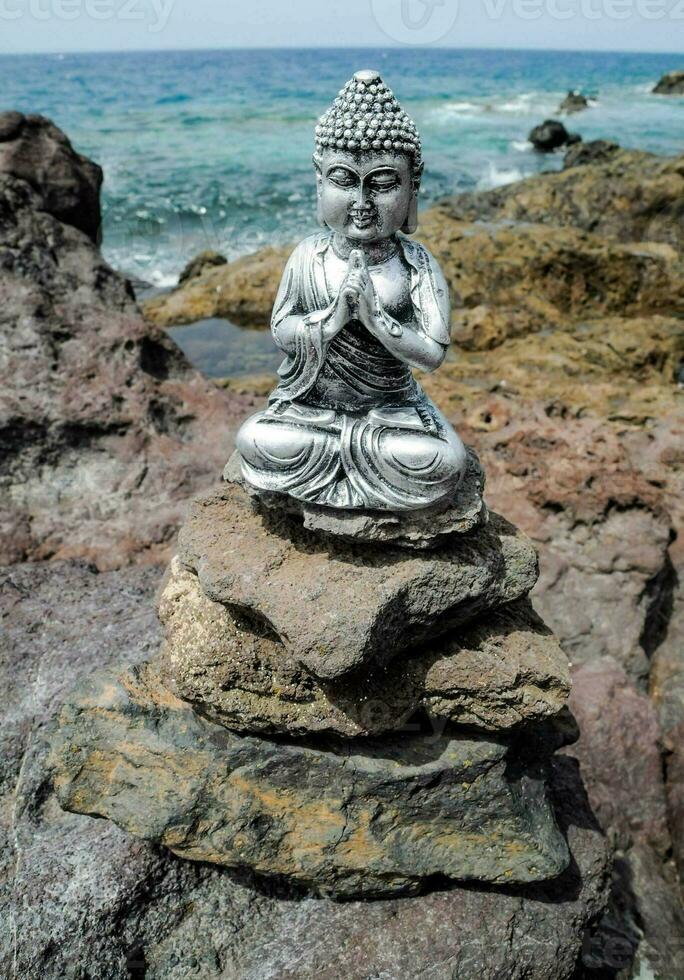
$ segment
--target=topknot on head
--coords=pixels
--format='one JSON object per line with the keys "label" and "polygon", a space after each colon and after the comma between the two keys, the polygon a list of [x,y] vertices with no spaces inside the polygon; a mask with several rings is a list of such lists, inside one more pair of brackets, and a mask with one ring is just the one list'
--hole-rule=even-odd
{"label": "topknot on head", "polygon": [[316,129],[316,150],[320,152],[328,147],[352,152],[374,150],[405,152],[413,157],[414,168],[419,168],[421,161],[421,142],[415,125],[376,70],[367,69],[358,72],[348,81],[326,113],[322,116]]}

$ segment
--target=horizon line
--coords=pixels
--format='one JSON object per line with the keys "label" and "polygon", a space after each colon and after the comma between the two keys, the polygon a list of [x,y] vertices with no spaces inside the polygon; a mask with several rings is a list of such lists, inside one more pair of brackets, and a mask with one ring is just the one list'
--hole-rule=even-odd
{"label": "horizon line", "polygon": [[597,54],[624,54],[677,57],[684,61],[684,51],[649,50],[626,48],[605,49],[601,48],[576,48],[504,46],[492,46],[476,44],[468,45],[405,45],[398,43],[347,46],[319,45],[249,45],[218,47],[214,46],[154,48],[100,49],[85,49],[73,50],[61,49],[37,51],[0,51],[0,57],[25,57],[81,55],[176,54],[192,53],[229,52],[306,51],[432,51],[491,51],[533,53],[539,52],[552,53]]}

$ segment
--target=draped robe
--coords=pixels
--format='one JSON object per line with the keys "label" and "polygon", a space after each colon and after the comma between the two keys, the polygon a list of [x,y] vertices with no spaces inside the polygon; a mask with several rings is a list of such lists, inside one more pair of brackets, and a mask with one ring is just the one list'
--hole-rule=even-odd
{"label": "draped robe", "polygon": [[[237,437],[244,478],[258,489],[283,492],[304,501],[333,507],[403,511],[426,507],[452,495],[465,469],[465,450],[458,436],[416,382],[409,366],[396,357],[358,321],[352,321],[332,339],[325,338],[322,325],[326,310],[334,299],[327,282],[324,259],[331,242],[330,232],[304,239],[288,261],[273,310],[272,333],[287,357],[279,369],[279,383],[270,398],[268,409],[247,420]],[[400,248],[409,271],[408,289],[415,327],[444,348],[449,344],[449,304],[447,286],[434,259],[423,246],[400,235]],[[299,317],[293,336],[283,339],[279,329],[288,317]],[[384,312],[388,327],[392,326],[392,315]]]}

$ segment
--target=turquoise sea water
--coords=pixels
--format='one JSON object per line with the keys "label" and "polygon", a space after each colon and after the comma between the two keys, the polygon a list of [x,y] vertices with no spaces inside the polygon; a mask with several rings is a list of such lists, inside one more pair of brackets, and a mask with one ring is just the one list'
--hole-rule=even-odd
{"label": "turquoise sea water", "polygon": [[424,203],[459,190],[500,184],[544,168],[560,166],[560,158],[539,158],[525,141],[531,126],[552,115],[569,87],[598,97],[596,108],[571,118],[569,125],[587,138],[601,137],[663,153],[680,152],[684,145],[684,100],[651,96],[650,89],[664,71],[682,66],[675,55],[417,49],[222,51],[0,57],[1,106],[49,115],[67,132],[75,146],[104,166],[104,250],[110,262],[127,273],[157,285],[171,285],[185,262],[204,247],[218,248],[233,259],[268,242],[293,240],[313,229],[312,133],[315,122],[348,77],[361,67],[377,67],[420,127],[426,161]]}

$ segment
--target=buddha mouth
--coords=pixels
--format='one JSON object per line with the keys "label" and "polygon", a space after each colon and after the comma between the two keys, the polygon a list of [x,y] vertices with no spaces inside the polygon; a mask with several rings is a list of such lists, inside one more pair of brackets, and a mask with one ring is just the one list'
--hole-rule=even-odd
{"label": "buddha mouth", "polygon": [[362,230],[371,226],[377,220],[377,210],[374,208],[365,207],[363,208],[353,208],[349,210],[349,218],[358,229]]}

